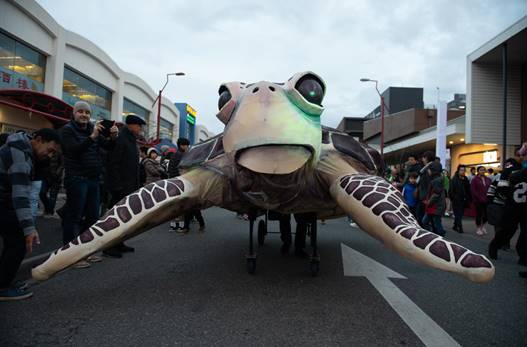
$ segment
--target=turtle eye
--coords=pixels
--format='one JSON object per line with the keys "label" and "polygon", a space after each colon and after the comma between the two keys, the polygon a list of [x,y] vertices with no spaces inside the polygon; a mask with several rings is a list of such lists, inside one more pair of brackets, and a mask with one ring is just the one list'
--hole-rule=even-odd
{"label": "turtle eye", "polygon": [[308,102],[321,106],[324,94],[324,89],[321,82],[315,76],[311,75],[307,75],[303,77],[296,83],[295,88]]}
{"label": "turtle eye", "polygon": [[218,109],[221,110],[225,105],[232,97],[232,96],[228,89],[226,88],[221,91],[218,102]]}

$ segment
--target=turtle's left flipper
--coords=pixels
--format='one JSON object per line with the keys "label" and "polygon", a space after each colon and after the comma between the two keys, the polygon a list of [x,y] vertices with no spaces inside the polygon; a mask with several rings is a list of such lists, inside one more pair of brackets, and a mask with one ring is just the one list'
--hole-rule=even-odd
{"label": "turtle's left flipper", "polygon": [[414,261],[439,269],[456,273],[473,281],[482,283],[490,281],[494,277],[495,270],[492,264],[485,256],[477,254],[457,244],[450,242],[435,234],[422,229],[410,212],[398,190],[380,177],[356,174],[342,176],[331,185],[331,193],[341,208],[357,222],[362,229],[385,244],[389,248]]}
{"label": "turtle's left flipper", "polygon": [[212,189],[222,189],[221,180],[211,171],[197,169],[176,178],[168,179],[149,184],[135,192],[129,195],[119,202],[93,225],[72,241],[61,248],[54,251],[46,261],[32,270],[32,277],[39,281],[46,280],[58,272],[70,266],[96,252],[105,249],[150,229],[175,217],[183,214],[197,205],[203,206],[203,202]]}

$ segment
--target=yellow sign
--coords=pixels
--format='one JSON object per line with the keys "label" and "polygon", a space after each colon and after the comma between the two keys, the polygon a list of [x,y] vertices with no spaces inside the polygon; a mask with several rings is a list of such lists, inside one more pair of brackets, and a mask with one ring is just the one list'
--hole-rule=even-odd
{"label": "yellow sign", "polygon": [[189,106],[187,103],[186,108],[187,113],[195,117],[196,117],[197,113],[197,111],[193,109],[190,105]]}

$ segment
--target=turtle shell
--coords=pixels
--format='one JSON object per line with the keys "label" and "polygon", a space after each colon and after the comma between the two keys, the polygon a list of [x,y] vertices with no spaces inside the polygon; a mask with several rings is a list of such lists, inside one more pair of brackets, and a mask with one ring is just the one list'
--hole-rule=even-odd
{"label": "turtle shell", "polygon": [[337,151],[350,156],[365,165],[370,170],[375,170],[378,174],[382,174],[384,171],[384,164],[380,155],[376,150],[364,143],[358,141],[348,134],[333,128],[322,126],[322,140],[323,144],[332,144]]}
{"label": "turtle shell", "polygon": [[223,134],[219,134],[203,142],[193,145],[187,153],[183,157],[178,167],[184,168],[188,168],[198,166],[207,161],[215,158],[223,154],[224,154],[223,143]]}

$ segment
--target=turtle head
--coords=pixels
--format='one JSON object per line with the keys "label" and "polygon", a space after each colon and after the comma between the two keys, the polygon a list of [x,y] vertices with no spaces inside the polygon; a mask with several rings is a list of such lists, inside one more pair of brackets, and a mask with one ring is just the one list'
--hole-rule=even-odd
{"label": "turtle head", "polygon": [[226,125],[223,138],[224,151],[238,164],[254,172],[270,174],[287,174],[295,171],[307,164],[314,165],[318,161],[321,143],[321,132],[320,117],[323,111],[322,101],[325,93],[325,85],[321,78],[311,72],[297,73],[285,83],[275,83],[264,81],[248,84],[240,82],[233,82],[222,84],[219,90],[218,112],[217,117]]}

